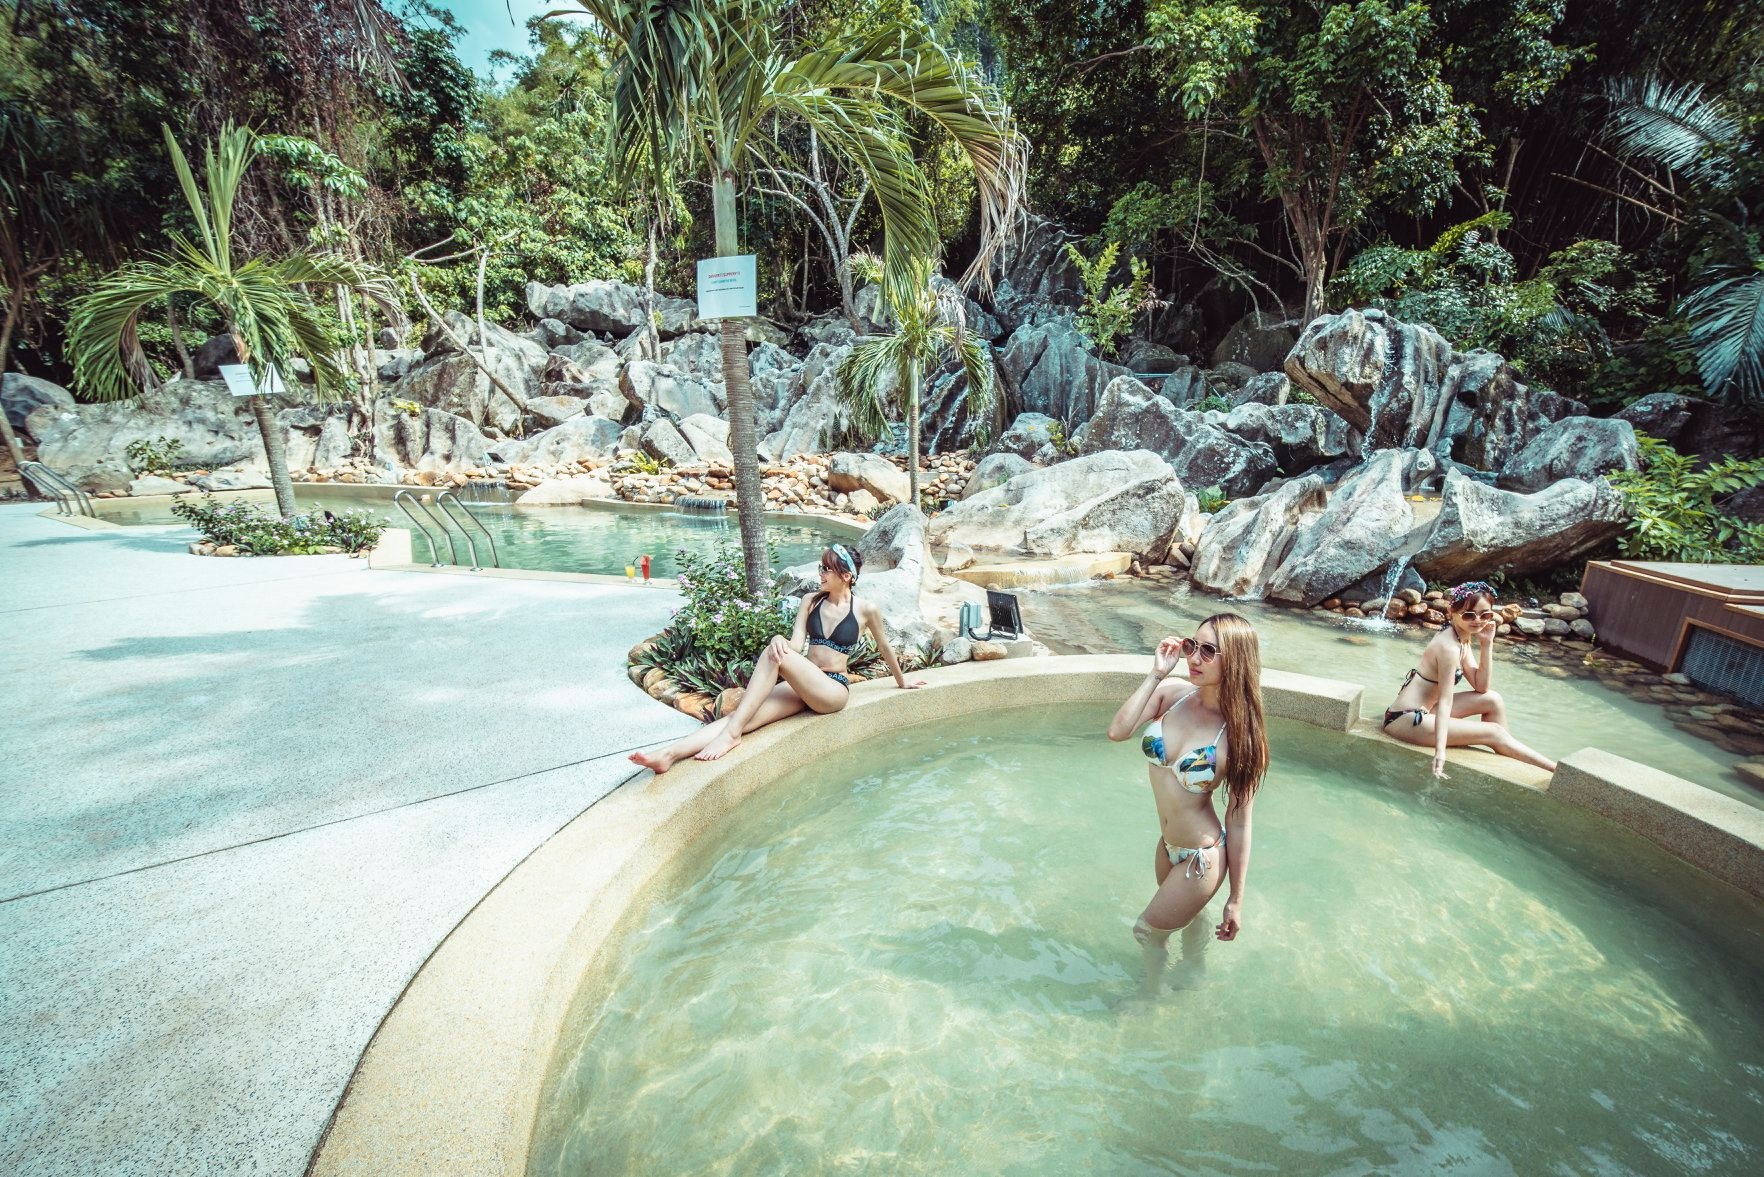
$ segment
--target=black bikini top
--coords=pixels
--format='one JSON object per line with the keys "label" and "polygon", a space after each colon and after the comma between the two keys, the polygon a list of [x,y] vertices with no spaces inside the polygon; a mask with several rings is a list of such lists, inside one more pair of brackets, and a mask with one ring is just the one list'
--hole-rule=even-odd
{"label": "black bikini top", "polygon": [[[1410,681],[1416,678],[1433,685],[1437,685],[1437,681],[1429,678],[1420,672],[1418,668],[1411,668],[1399,686],[1399,691],[1408,685]],[[1463,670],[1457,669],[1454,676],[1454,686],[1462,682],[1464,677]]]}
{"label": "black bikini top", "polygon": [[830,639],[825,635],[820,616],[820,608],[826,597],[825,593],[817,595],[809,613],[806,626],[809,644],[826,646],[848,656],[857,649],[860,638],[860,628],[855,613],[855,596],[852,600],[851,611],[836,626]]}

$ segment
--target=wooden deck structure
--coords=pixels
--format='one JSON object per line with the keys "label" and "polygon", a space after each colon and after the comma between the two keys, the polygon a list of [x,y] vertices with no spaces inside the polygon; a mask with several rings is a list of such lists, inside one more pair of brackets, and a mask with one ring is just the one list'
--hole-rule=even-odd
{"label": "wooden deck structure", "polygon": [[1764,566],[1723,565],[1614,560],[1588,562],[1580,592],[1587,598],[1601,644],[1661,671],[1681,671],[1706,688],[1736,694],[1764,707]]}

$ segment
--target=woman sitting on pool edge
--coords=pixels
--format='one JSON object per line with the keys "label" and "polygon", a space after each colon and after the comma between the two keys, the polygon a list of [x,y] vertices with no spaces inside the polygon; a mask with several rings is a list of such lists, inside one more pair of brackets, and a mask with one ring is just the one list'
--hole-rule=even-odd
{"label": "woman sitting on pool edge", "polygon": [[[1417,664],[1403,679],[1396,697],[1383,716],[1383,732],[1406,743],[1434,746],[1433,775],[1443,777],[1447,746],[1483,745],[1500,754],[1553,771],[1556,763],[1516,739],[1508,729],[1504,699],[1492,687],[1493,644],[1499,624],[1494,589],[1483,581],[1470,581],[1447,590],[1448,622],[1427,644]],[[1468,678],[1470,690],[1454,691],[1455,684]],[[1472,640],[1478,645],[1475,656],[1470,651]]]}
{"label": "woman sitting on pool edge", "polygon": [[[1133,934],[1143,949],[1143,996],[1155,995],[1168,956],[1167,941],[1177,930],[1183,931],[1182,988],[1198,983],[1208,936],[1200,915],[1228,875],[1230,888],[1222,919],[1213,934],[1222,941],[1234,940],[1241,930],[1241,909],[1250,854],[1252,802],[1269,762],[1260,686],[1259,641],[1251,624],[1239,615],[1224,612],[1204,620],[1192,639],[1164,638],[1156,647],[1152,671],[1111,719],[1107,736],[1118,742],[1139,734],[1160,824],[1153,862],[1158,889],[1134,925]],[[1223,824],[1215,811],[1211,794],[1223,782],[1229,799]],[[1181,660],[1187,659],[1188,682],[1167,680]]]}
{"label": "woman sitting on pool edge", "polygon": [[820,591],[804,597],[790,637],[775,636],[760,656],[735,712],[658,751],[633,753],[628,759],[661,775],[686,756],[708,761],[721,758],[739,744],[746,733],[808,708],[822,715],[840,711],[849,700],[849,680],[845,672],[851,654],[857,649],[862,628],[868,630],[900,689],[917,689],[925,682],[906,680],[886,635],[882,611],[874,603],[856,599],[854,589],[862,563],[861,554],[844,544],[835,544],[823,550],[820,562]]}

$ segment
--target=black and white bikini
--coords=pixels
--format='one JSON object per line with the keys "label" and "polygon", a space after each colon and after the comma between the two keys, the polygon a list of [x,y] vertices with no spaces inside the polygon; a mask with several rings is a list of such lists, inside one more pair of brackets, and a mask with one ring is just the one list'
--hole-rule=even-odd
{"label": "black and white bikini", "polygon": [[[860,640],[860,628],[856,615],[855,596],[851,598],[851,611],[835,627],[830,638],[826,635],[820,616],[821,605],[826,601],[826,593],[819,593],[809,611],[806,628],[809,645],[825,646],[849,658],[857,650]],[[825,674],[830,678],[849,688],[849,677],[842,673],[825,669]]]}

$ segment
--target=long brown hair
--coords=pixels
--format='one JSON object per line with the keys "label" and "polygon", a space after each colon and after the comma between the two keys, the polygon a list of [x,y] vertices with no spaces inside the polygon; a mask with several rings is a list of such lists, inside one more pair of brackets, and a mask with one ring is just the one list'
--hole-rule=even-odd
{"label": "long brown hair", "polygon": [[1266,728],[1260,684],[1261,669],[1258,635],[1249,621],[1236,613],[1217,613],[1202,623],[1213,627],[1220,652],[1221,674],[1219,705],[1225,720],[1228,752],[1225,781],[1229,798],[1228,811],[1248,803],[1259,787],[1269,763]]}

